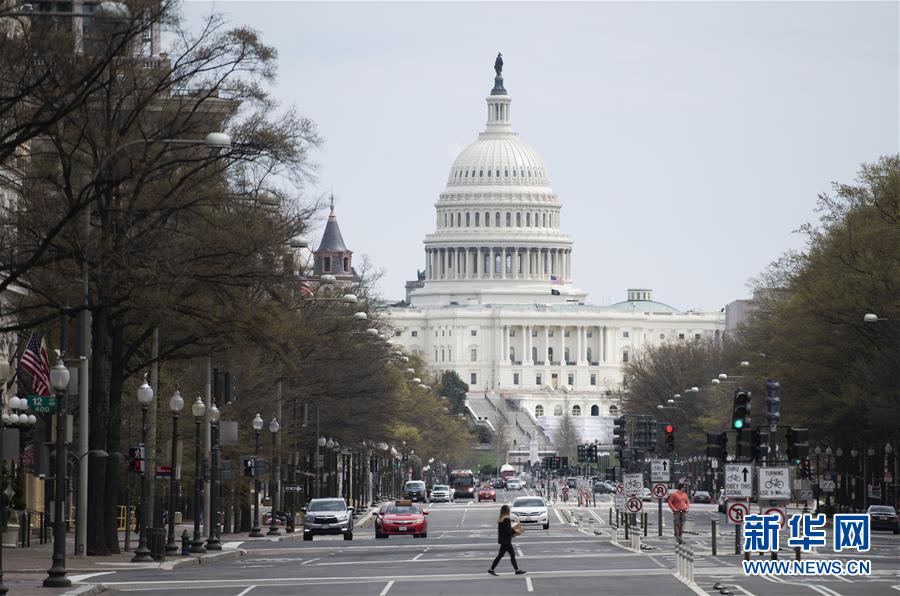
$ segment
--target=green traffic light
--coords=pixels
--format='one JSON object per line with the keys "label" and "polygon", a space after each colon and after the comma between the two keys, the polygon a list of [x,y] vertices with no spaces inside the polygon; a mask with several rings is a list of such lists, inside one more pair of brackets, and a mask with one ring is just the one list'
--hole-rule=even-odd
{"label": "green traffic light", "polygon": [[740,429],[743,427],[744,423],[744,421],[740,419],[734,421],[734,426],[736,429]]}

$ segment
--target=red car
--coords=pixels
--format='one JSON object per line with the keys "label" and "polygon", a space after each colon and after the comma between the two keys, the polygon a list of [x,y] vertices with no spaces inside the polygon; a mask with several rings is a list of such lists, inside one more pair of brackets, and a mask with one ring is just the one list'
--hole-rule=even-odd
{"label": "red car", "polygon": [[495,489],[490,486],[484,486],[479,489],[477,496],[478,503],[484,500],[490,500],[496,502],[496,493]]}
{"label": "red car", "polygon": [[412,535],[417,538],[427,538],[427,511],[423,511],[419,505],[413,503],[409,500],[399,500],[379,513],[380,523],[376,525],[375,538],[386,538],[390,535]]}

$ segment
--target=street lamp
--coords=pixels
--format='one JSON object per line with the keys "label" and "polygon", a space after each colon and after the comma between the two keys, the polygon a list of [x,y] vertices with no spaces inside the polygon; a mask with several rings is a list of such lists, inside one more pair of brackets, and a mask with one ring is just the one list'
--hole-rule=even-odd
{"label": "street lamp", "polygon": [[184,407],[184,400],[177,388],[169,401],[169,407],[172,414],[171,468],[168,519],[169,523],[167,543],[165,547],[165,551],[166,555],[173,556],[178,555],[180,551],[180,547],[175,543],[175,519],[176,497],[176,471],[178,464],[176,457],[178,434],[178,418]]}
{"label": "street lamp", "polygon": [[[319,436],[316,444],[315,463],[316,474],[315,494],[318,499],[321,495],[321,481],[323,457],[321,453],[321,448],[326,447],[327,441],[324,436]],[[318,408],[317,410],[317,434],[318,432]]]}
{"label": "street lamp", "polygon": [[880,321],[885,321],[889,319],[880,317],[876,314],[872,313],[868,313],[863,316],[863,321],[867,323],[876,323]]}
{"label": "street lamp", "polygon": [[222,550],[219,535],[219,503],[218,499],[219,487],[219,460],[220,452],[218,423],[220,416],[220,411],[214,401],[209,409],[208,416],[210,427],[211,449],[210,476],[210,506],[209,535],[206,542],[206,550]]}
{"label": "street lamp", "polygon": [[[139,543],[131,562],[153,562],[153,558],[147,544],[147,534],[148,522],[147,518],[148,506],[148,486],[149,478],[143,462],[147,461],[147,455],[144,451],[142,460],[141,479],[141,487],[140,514]],[[136,393],[141,410],[142,427],[142,450],[147,451],[148,433],[147,414],[154,397],[153,390],[147,382],[146,373],[143,382]]]}
{"label": "street lamp", "polygon": [[[258,477],[258,471],[256,467],[256,462],[254,461],[253,471],[254,477],[254,512],[253,523],[249,537],[263,537],[260,527],[259,506],[259,499],[260,485]],[[261,433],[264,423],[262,418],[258,412],[252,420],[252,427],[255,433],[255,439],[254,460],[259,453],[260,447]]]}
{"label": "street lamp", "polygon": [[206,411],[206,407],[201,397],[199,395],[191,407],[191,412],[195,421],[195,480],[194,503],[194,519],[193,538],[188,552],[195,554],[204,554],[206,551],[200,533],[200,518],[202,495],[201,450],[200,442],[201,428]]}
{"label": "street lamp", "polygon": [[[5,388],[5,384],[10,372],[10,366],[4,354],[0,354],[0,397],[2,397],[2,393]],[[6,594],[8,589],[3,582],[2,546],[2,538],[0,538],[0,594]],[[4,515],[6,506],[3,491],[5,490],[0,480],[0,516]],[[8,416],[4,413],[4,424]],[[12,404],[12,398],[9,403]]]}
{"label": "street lamp", "polygon": [[276,451],[277,447],[276,440],[277,434],[280,429],[280,425],[277,419],[273,417],[269,425],[269,430],[272,436],[272,491],[270,492],[271,502],[270,527],[267,535],[272,536],[281,535],[276,525],[275,506],[276,502],[275,495],[279,490],[279,487],[275,485],[274,476],[276,457]]}
{"label": "street lamp", "polygon": [[69,383],[70,373],[62,361],[61,354],[57,350],[57,362],[50,370],[50,384],[57,397],[56,436],[56,474],[54,492],[54,509],[52,566],[48,571],[48,576],[43,582],[43,587],[71,587],[71,581],[66,575],[65,549],[66,535],[66,523],[64,515],[64,500],[67,464],[65,440],[66,402],[66,391]]}

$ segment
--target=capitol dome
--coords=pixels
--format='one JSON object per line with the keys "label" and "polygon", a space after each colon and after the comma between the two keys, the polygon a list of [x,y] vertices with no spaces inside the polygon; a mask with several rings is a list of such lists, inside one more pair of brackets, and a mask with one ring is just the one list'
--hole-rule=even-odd
{"label": "capitol dome", "polygon": [[544,162],[534,149],[519,138],[517,134],[510,131],[506,133],[499,132],[481,133],[480,138],[464,149],[456,159],[451,169],[447,186],[476,185],[503,185],[548,186],[549,182]]}

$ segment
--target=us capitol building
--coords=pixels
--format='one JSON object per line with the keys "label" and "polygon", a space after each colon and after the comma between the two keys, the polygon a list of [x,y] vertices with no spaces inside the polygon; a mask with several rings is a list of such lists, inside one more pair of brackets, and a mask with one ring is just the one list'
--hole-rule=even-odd
{"label": "us capitol building", "polygon": [[550,187],[548,170],[538,153],[514,132],[511,123],[511,100],[502,78],[502,57],[497,56],[495,85],[488,97],[486,129],[460,153],[451,167],[446,187],[436,203],[436,230],[425,237],[425,271],[407,285],[407,301],[388,310],[396,342],[423,358],[432,374],[454,369],[469,386],[467,410],[477,422],[493,428],[504,422],[511,447],[508,462],[519,465],[554,453],[553,438],[564,412],[568,412],[583,441],[611,444],[612,417],[618,415],[617,390],[622,388],[624,366],[644,345],[706,337],[719,337],[725,325],[724,313],[683,312],[653,299],[651,289],[628,289],[626,300],[607,306],[586,305],[586,293],[573,285],[573,239],[562,231],[561,203]]}

